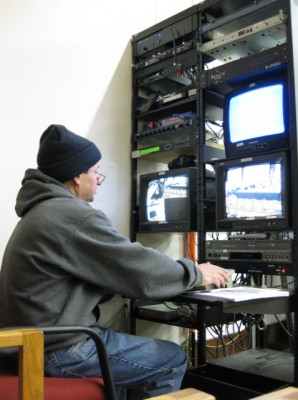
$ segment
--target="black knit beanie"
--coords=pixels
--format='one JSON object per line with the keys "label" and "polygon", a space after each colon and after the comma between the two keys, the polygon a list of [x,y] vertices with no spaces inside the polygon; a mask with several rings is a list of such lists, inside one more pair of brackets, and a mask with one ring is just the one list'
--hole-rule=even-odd
{"label": "black knit beanie", "polygon": [[63,126],[61,125],[50,125],[43,133],[40,139],[39,149],[37,159],[38,169],[47,175],[63,183],[81,174],[97,163],[101,158],[101,153],[94,143],[85,138],[73,133]]}

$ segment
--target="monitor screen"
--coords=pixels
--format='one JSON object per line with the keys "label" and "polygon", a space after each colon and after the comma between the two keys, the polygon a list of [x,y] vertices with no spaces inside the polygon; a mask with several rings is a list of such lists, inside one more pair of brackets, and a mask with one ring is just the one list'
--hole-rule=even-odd
{"label": "monitor screen", "polygon": [[286,149],[288,146],[288,130],[287,87],[285,81],[278,79],[269,79],[271,80],[250,82],[227,94],[224,101],[224,137],[226,154],[227,158],[232,157],[246,155],[252,155],[275,150]]}
{"label": "monitor screen", "polygon": [[217,227],[220,229],[229,228],[227,229],[260,230],[268,230],[285,229],[289,228],[288,210],[290,195],[289,191],[288,176],[290,172],[288,166],[288,159],[286,153],[273,153],[273,154],[250,157],[218,163],[216,168],[217,184]]}
{"label": "monitor screen", "polygon": [[157,172],[140,176],[140,191],[139,208],[140,230],[144,232],[149,231],[149,232],[160,231],[158,232],[168,231],[179,232],[195,230],[196,226],[196,168],[181,168],[181,169]]}
{"label": "monitor screen", "polygon": [[[197,167],[189,167],[172,170],[151,173],[140,176],[139,211],[139,232],[189,232],[198,230],[197,201]],[[216,196],[215,173],[207,170],[205,172],[203,208],[203,222],[206,229],[215,229],[215,200]]]}
{"label": "monitor screen", "polygon": [[260,217],[267,218],[277,218],[283,216],[282,201],[281,170],[281,163],[266,163],[243,166],[237,166],[228,170],[226,175],[225,188],[225,213],[227,218],[256,218]]}
{"label": "monitor screen", "polygon": [[171,221],[177,221],[187,218],[187,204],[189,177],[186,175],[179,175],[177,176],[161,177],[157,179],[153,179],[149,182],[146,200],[147,220],[160,222]]}

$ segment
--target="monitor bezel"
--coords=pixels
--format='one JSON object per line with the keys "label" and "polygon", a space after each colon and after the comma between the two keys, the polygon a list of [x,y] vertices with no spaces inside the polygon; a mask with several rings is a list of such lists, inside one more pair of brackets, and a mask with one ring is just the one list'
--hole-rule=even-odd
{"label": "monitor bezel", "polygon": [[[196,231],[197,227],[197,197],[196,193],[197,179],[197,167],[190,167],[188,168],[183,168],[172,170],[160,171],[142,175],[140,175],[139,209],[139,232],[189,232]],[[147,191],[149,183],[153,180],[163,177],[167,177],[185,175],[185,173],[188,177],[187,198],[187,215],[186,219],[174,221],[147,221],[146,208]]]}
{"label": "monitor bezel", "polygon": [[[248,155],[255,155],[275,151],[285,150],[289,149],[290,143],[289,135],[290,133],[289,106],[288,93],[288,86],[286,78],[283,76],[278,75],[278,76],[265,79],[256,79],[242,84],[235,89],[227,93],[224,98],[223,119],[223,132],[226,156],[226,158],[240,157]],[[285,129],[283,133],[279,133],[272,135],[261,136],[244,140],[240,140],[236,142],[231,142],[230,123],[229,113],[230,109],[230,103],[233,98],[239,95],[269,86],[275,85],[280,84],[283,86],[283,116]]]}

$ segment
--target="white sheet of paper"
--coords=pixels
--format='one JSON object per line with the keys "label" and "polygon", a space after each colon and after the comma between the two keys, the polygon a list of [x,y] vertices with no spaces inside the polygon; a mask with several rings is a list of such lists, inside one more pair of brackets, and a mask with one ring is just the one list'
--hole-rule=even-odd
{"label": "white sheet of paper", "polygon": [[207,291],[201,291],[191,293],[196,294],[201,298],[210,297],[216,297],[220,299],[224,299],[236,302],[238,301],[255,300],[253,299],[267,298],[286,297],[290,296],[290,291],[271,288],[261,288],[249,287],[234,287],[230,288],[214,289]]}

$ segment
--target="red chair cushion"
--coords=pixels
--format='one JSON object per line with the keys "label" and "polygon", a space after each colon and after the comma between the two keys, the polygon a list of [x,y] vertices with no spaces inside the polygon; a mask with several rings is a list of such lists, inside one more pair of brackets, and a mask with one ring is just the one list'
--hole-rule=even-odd
{"label": "red chair cushion", "polygon": [[[96,378],[81,378],[77,379],[57,378],[51,378],[45,377],[45,393],[44,400],[104,400],[103,382],[102,379]],[[4,400],[18,400],[18,376],[2,375],[0,377],[0,398]]]}

